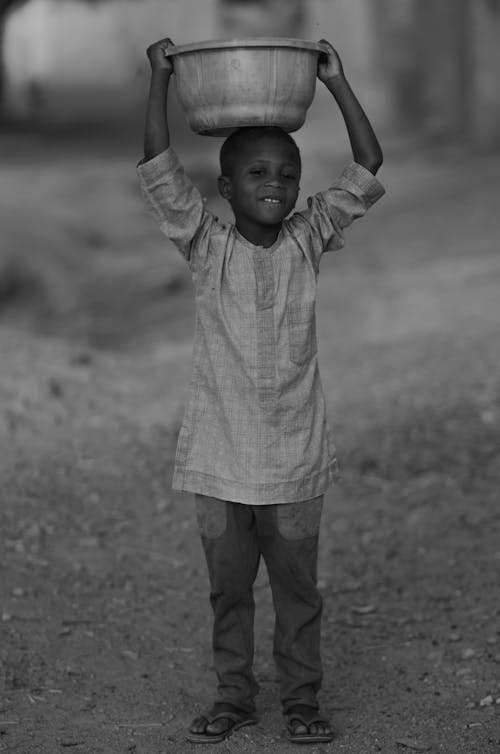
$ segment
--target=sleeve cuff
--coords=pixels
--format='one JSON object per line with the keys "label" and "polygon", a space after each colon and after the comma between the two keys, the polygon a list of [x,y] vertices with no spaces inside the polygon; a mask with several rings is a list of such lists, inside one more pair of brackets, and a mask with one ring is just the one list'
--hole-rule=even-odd
{"label": "sleeve cuff", "polygon": [[353,161],[346,166],[341,175],[341,182],[348,185],[353,185],[357,187],[358,191],[361,190],[370,205],[374,204],[377,201],[386,193],[385,189],[378,179],[367,169],[363,166]]}
{"label": "sleeve cuff", "polygon": [[168,148],[151,159],[143,158],[139,161],[136,168],[139,176],[145,183],[152,181],[168,172],[175,170],[180,164],[177,155],[170,145]]}

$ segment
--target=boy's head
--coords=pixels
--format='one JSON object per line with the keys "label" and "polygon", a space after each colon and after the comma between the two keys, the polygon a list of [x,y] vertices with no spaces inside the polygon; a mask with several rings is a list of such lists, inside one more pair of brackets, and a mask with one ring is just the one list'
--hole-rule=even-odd
{"label": "boy's head", "polygon": [[299,149],[291,136],[279,127],[245,127],[233,132],[226,140],[221,148],[220,157],[221,175],[219,179],[219,192],[230,203],[236,218],[237,224],[250,223],[259,227],[280,225],[295,205],[298,196],[301,171],[301,161]]}

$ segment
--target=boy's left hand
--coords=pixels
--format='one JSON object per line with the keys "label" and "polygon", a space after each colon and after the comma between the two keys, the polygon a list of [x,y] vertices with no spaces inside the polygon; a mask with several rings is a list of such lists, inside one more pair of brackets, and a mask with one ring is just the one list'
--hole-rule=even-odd
{"label": "boy's left hand", "polygon": [[339,55],[329,42],[321,38],[320,43],[327,48],[327,51],[320,53],[318,64],[317,75],[320,80],[324,82],[328,81],[330,79],[343,75],[343,67]]}

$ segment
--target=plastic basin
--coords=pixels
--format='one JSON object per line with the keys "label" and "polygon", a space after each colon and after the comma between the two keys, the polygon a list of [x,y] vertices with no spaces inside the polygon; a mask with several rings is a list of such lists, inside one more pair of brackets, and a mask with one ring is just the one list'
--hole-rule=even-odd
{"label": "plastic basin", "polygon": [[276,125],[289,132],[298,130],[303,124],[315,93],[318,58],[323,49],[321,44],[297,39],[279,38],[250,38],[209,41],[170,47],[165,54],[172,57],[178,95],[190,128],[199,135],[226,136],[238,127]]}

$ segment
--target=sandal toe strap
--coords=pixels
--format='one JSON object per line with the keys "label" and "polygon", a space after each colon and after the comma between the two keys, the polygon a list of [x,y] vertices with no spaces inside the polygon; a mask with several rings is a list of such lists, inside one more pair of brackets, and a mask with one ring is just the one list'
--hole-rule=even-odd
{"label": "sandal toe strap", "polygon": [[314,717],[310,719],[306,719],[302,714],[298,713],[291,713],[287,718],[288,724],[291,725],[299,723],[303,725],[307,728],[314,724],[318,724],[329,727],[330,723],[322,717]]}
{"label": "sandal toe strap", "polygon": [[205,716],[210,724],[222,719],[230,719],[233,723],[237,723],[246,718],[245,716],[231,711],[222,711],[215,714],[211,714],[209,713]]}

